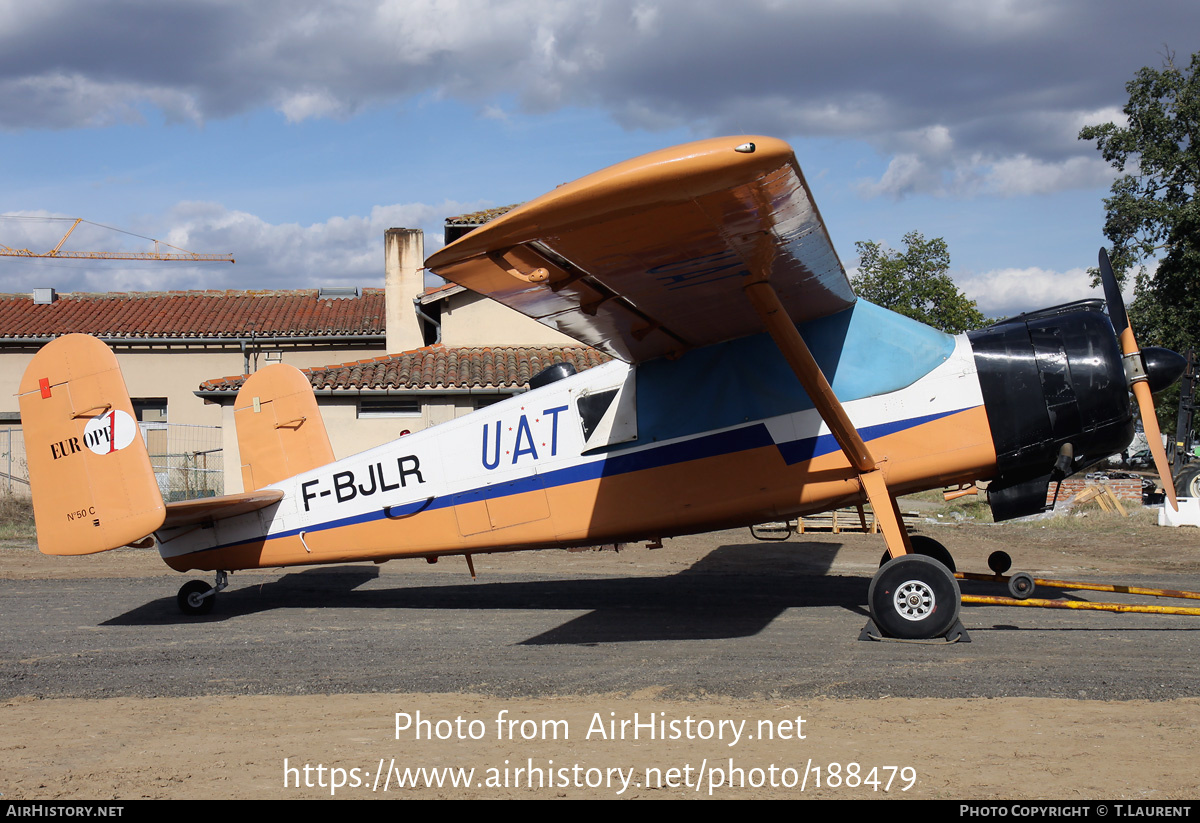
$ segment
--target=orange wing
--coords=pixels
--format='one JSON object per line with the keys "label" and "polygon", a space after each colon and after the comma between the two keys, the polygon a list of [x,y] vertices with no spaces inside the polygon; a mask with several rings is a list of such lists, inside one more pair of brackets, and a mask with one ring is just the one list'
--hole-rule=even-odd
{"label": "orange wing", "polygon": [[790,146],[773,138],[742,136],[706,140],[645,155],[566,184],[473,231],[431,256],[425,266],[447,279],[484,294],[574,338],[633,363],[762,332],[762,319],[740,293],[748,272],[766,273],[794,323],[804,322],[846,309],[856,300]]}

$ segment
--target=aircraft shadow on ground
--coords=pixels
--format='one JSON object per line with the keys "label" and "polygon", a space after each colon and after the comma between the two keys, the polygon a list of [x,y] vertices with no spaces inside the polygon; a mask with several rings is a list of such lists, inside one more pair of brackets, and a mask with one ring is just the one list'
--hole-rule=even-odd
{"label": "aircraft shadow on ground", "polygon": [[[361,588],[378,580],[379,568],[359,565],[319,567],[286,574],[276,581],[230,588],[220,594],[213,613],[199,618],[180,615],[173,596],[157,599],[109,620],[101,625],[163,625],[216,622],[285,609],[361,609],[495,612],[510,610],[587,612],[521,642],[525,645],[584,644],[649,640],[734,638],[756,635],[787,609],[832,605],[866,618],[869,577],[831,574],[832,563],[841,545],[831,542],[802,544],[749,544],[721,546],[684,571],[664,576],[581,577],[576,574],[557,579],[443,582],[430,585],[428,576],[419,577],[420,585]],[[982,594],[1008,595],[1003,584],[974,583],[967,590]],[[991,627],[976,624],[975,631],[1037,630],[1026,625],[1019,629],[1006,620]],[[1082,599],[1064,591],[1046,590],[1044,596],[1067,600]],[[968,617],[975,607],[964,608],[964,622]],[[489,576],[505,578],[502,570]]]}
{"label": "aircraft shadow on ground", "polygon": [[291,573],[263,585],[233,586],[220,594],[212,614],[192,618],[179,614],[174,597],[158,599],[106,621],[103,625],[155,625],[219,621],[281,609],[351,609],[588,611],[562,625],[524,641],[525,645],[574,644],[665,639],[715,639],[756,635],[787,608],[837,606],[866,616],[867,578],[828,574],[840,543],[808,543],[803,546],[756,544],[721,546],[682,572],[658,577],[566,577],[555,580],[483,582],[450,582],[431,585],[421,576],[419,585],[390,588],[362,588],[378,579],[379,569],[365,566],[322,567]]}

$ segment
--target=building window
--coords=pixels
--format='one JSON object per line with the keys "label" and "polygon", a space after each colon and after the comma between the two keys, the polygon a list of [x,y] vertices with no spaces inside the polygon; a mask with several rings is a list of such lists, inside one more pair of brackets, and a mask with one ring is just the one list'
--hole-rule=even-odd
{"label": "building window", "polygon": [[421,408],[419,399],[414,397],[389,397],[387,398],[363,398],[359,400],[357,417],[361,419],[368,418],[403,417],[421,417]]}
{"label": "building window", "polygon": [[168,419],[167,414],[167,398],[132,398],[131,403],[134,410],[136,421],[148,423],[166,423]]}
{"label": "building window", "polygon": [[161,472],[164,458],[169,452],[169,438],[167,404],[167,398],[132,398],[131,404],[156,471]]}

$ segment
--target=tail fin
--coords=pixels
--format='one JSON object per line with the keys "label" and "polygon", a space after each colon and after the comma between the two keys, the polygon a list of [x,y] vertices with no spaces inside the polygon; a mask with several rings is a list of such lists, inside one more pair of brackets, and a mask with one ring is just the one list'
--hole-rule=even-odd
{"label": "tail fin", "polygon": [[300,473],[334,461],[332,448],[310,383],[301,371],[290,365],[279,363],[268,366],[250,376],[242,386],[235,400],[235,422],[242,465],[243,486],[246,491],[259,489]]}
{"label": "tail fin", "polygon": [[124,546],[157,530],[164,521],[165,508],[115,355],[102,341],[83,334],[70,334],[51,341],[34,356],[20,382],[19,398],[39,547],[43,553],[55,555],[89,554]]}

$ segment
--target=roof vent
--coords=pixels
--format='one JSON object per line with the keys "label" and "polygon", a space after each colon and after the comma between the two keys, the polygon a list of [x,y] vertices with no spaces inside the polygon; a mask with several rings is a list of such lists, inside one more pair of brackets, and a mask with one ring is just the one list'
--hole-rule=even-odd
{"label": "roof vent", "polygon": [[360,298],[362,293],[361,287],[320,287],[318,290],[318,300],[337,299],[353,299]]}
{"label": "roof vent", "polygon": [[32,293],[33,304],[38,305],[46,305],[54,303],[57,299],[57,291],[53,288],[35,288]]}

